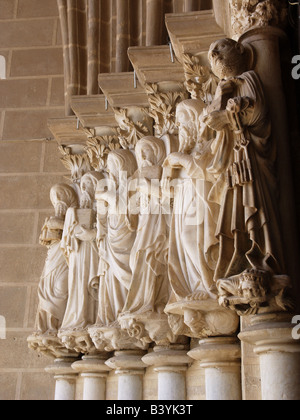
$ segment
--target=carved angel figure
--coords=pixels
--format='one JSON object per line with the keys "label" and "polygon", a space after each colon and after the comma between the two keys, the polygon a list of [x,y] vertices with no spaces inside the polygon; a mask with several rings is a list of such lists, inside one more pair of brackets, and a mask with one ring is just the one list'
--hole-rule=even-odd
{"label": "carved angel figure", "polygon": [[[98,214],[98,239],[100,258],[98,273],[100,279],[99,290],[99,303],[97,319],[95,325],[88,330],[97,348],[101,350],[116,350],[124,348],[131,348],[130,338],[126,332],[122,331],[118,322],[118,317],[124,306],[130,285],[132,273],[130,267],[130,254],[135,240],[137,223],[136,215],[131,215],[128,210],[127,203],[122,203],[122,194],[127,187],[127,183],[135,172],[137,168],[136,159],[130,150],[121,150],[109,152],[107,163],[107,171],[115,189],[104,190],[101,185],[96,194],[98,205],[105,203],[100,207],[108,209],[106,214]],[[121,175],[125,176],[124,183],[120,182]]]}
{"label": "carved angel figure", "polygon": [[[212,158],[211,148],[211,131],[201,126],[200,119],[203,109],[203,104],[198,100],[189,100],[181,102],[178,106],[176,115],[179,132],[180,152],[169,155],[164,163],[164,177],[173,178],[174,198],[173,213],[170,230],[169,253],[169,276],[173,292],[170,301],[166,308],[174,332],[200,338],[210,335],[230,334],[235,332],[237,325],[235,316],[223,312],[222,316],[231,318],[229,322],[211,322],[212,317],[210,312],[214,312],[214,318],[221,311],[217,301],[217,291],[214,279],[214,272],[218,258],[219,244],[215,234],[220,206],[211,198],[210,194],[213,187],[214,177],[205,170]],[[223,330],[221,324],[226,325],[232,324],[229,329]]]}
{"label": "carved angel figure", "polygon": [[34,349],[38,349],[47,353],[52,352],[54,356],[59,354],[63,351],[60,342],[57,338],[57,334],[62,323],[66,307],[68,296],[68,266],[61,248],[61,241],[65,217],[68,208],[76,208],[78,205],[77,195],[72,187],[66,184],[57,184],[52,187],[50,193],[50,199],[55,211],[55,216],[46,219],[40,236],[40,244],[48,248],[48,252],[43,271],[39,285],[38,294],[39,302],[35,326],[35,333],[28,338],[29,346]]}
{"label": "carved angel figure", "polygon": [[[254,71],[247,71],[248,65],[245,46],[230,39],[224,39],[211,44],[209,57],[213,71],[220,79],[214,100],[207,110],[207,115],[202,119],[208,126],[216,131],[216,137],[212,146],[214,157],[211,164],[207,169],[216,179],[211,195],[221,206],[216,235],[220,243],[219,257],[215,272],[215,276],[221,295],[220,302],[229,306],[225,291],[227,282],[241,276],[242,282],[244,272],[251,273],[255,285],[255,276],[260,279],[264,271],[267,277],[284,273],[284,264],[277,208],[278,195],[274,165],[276,155],[275,146],[271,138],[271,126],[262,85],[258,76]],[[245,311],[251,306],[251,297],[244,307]],[[227,298],[233,292],[229,286]]]}
{"label": "carved angel figure", "polygon": [[96,172],[89,172],[82,177],[80,185],[81,191],[80,208],[70,208],[67,213],[64,228],[61,246],[63,250],[69,265],[68,282],[68,301],[62,325],[59,332],[59,336],[68,349],[74,349],[79,352],[86,353],[92,348],[92,343],[88,335],[88,327],[94,324],[97,315],[98,267],[99,262],[98,251],[96,244],[96,230],[95,226],[96,220],[95,192],[98,181],[103,178],[103,174]]}
{"label": "carved angel figure", "polygon": [[164,311],[170,295],[170,288],[167,270],[168,236],[168,228],[161,204],[161,195],[160,182],[162,174],[162,165],[166,157],[166,152],[163,140],[155,137],[145,137],[138,142],[135,150],[138,164],[138,170],[135,175],[139,197],[139,217],[136,238],[131,251],[130,264],[132,272],[132,278],[126,302],[119,319],[121,326],[138,339],[146,342],[167,343],[175,339],[168,325],[168,321]]}

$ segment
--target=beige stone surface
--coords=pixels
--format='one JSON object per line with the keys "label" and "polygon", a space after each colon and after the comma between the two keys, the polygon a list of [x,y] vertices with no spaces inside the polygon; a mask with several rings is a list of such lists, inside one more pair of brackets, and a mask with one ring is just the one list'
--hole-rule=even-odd
{"label": "beige stone surface", "polygon": [[3,21],[0,22],[0,29],[1,35],[0,44],[0,48],[10,48],[15,47],[19,48],[24,47],[35,47],[48,46],[52,45],[53,33],[54,19],[40,19],[38,20],[27,20]]}
{"label": "beige stone surface", "polygon": [[6,58],[6,80],[0,80],[0,183],[0,315],[6,318],[6,340],[0,340],[0,400],[52,400],[54,395],[54,378],[43,371],[51,361],[28,350],[27,337],[34,327],[37,305],[37,287],[44,263],[47,250],[37,244],[41,220],[50,208],[49,191],[54,182],[62,181],[65,170],[60,161],[55,142],[39,140],[48,137],[53,137],[47,127],[47,118],[64,116],[63,68],[60,29],[56,0],[0,0],[0,54]]}
{"label": "beige stone surface", "polygon": [[63,74],[63,61],[61,51],[61,47],[52,47],[50,48],[24,49],[20,50],[15,50],[12,55],[11,73],[11,77],[39,76],[58,75]]}

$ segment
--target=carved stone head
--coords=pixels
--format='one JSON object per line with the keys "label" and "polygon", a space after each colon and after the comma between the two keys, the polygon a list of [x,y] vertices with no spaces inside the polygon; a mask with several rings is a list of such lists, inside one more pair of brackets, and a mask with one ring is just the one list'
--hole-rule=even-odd
{"label": "carved stone head", "polygon": [[244,46],[240,43],[228,38],[227,38],[216,41],[210,47],[209,51],[208,56],[211,66],[213,72],[220,80],[238,76],[246,71],[248,66],[248,58],[247,53]]}
{"label": "carved stone head", "polygon": [[199,118],[203,110],[203,103],[199,100],[190,99],[183,101],[177,106],[176,113],[176,123],[178,127],[180,150],[183,153],[189,153],[193,150],[196,145],[200,131],[200,122]]}
{"label": "carved stone head", "polygon": [[127,172],[127,178],[131,177],[135,173],[137,169],[137,165],[136,158],[130,150],[120,149],[122,150],[116,150],[109,153],[107,163],[107,171],[111,179],[113,179],[116,183],[118,180],[121,172]]}
{"label": "carved stone head", "polygon": [[166,158],[166,151],[164,143],[161,139],[154,137],[145,137],[138,142],[135,151],[136,151],[137,161],[139,169],[149,166],[161,166]]}
{"label": "carved stone head", "polygon": [[64,218],[65,215],[69,207],[74,207],[75,209],[78,205],[78,198],[76,193],[74,189],[70,185],[61,183],[63,184],[57,184],[52,187],[50,191],[50,199],[53,206],[55,210],[56,217]]}
{"label": "carved stone head", "polygon": [[80,186],[82,194],[81,196],[80,203],[80,207],[83,208],[92,208],[94,203],[95,197],[95,193],[97,186],[98,181],[104,178],[104,177],[100,172],[92,171],[87,173],[81,178]]}

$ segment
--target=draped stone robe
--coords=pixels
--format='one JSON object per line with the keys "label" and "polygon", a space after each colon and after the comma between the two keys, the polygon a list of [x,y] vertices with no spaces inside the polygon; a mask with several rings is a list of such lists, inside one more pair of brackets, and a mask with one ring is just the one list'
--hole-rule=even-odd
{"label": "draped stone robe", "polygon": [[135,224],[127,214],[111,214],[108,210],[107,220],[106,225],[100,225],[100,229],[107,230],[106,234],[101,234],[103,244],[99,246],[100,260],[98,274],[100,279],[99,292],[99,306],[97,319],[96,323],[97,327],[119,327],[117,319],[124,306],[130,285],[132,273],[129,265],[131,249],[134,243],[136,232]]}
{"label": "draped stone robe", "polygon": [[98,250],[96,245],[96,241],[81,241],[75,237],[76,228],[79,224],[76,214],[76,209],[71,208],[67,211],[61,246],[67,258],[69,267],[68,286],[68,292],[69,296],[64,318],[60,333],[67,333],[86,330],[90,326],[94,324],[97,313],[97,304],[98,278],[97,273],[99,261]]}
{"label": "draped stone robe", "polygon": [[[278,210],[278,193],[274,165],[276,157],[276,148],[271,139],[271,128],[262,85],[258,76],[254,71],[249,71],[238,77],[230,79],[232,86],[231,98],[239,98],[247,104],[239,115],[246,139],[249,140],[248,155],[252,171],[253,181],[232,185],[226,183],[226,178],[236,162],[234,151],[236,135],[231,127],[227,126],[224,130],[217,132],[216,138],[212,146],[214,157],[208,171],[215,176],[216,181],[210,195],[211,200],[219,203],[221,207],[216,234],[220,242],[220,253],[215,275],[216,280],[240,274],[247,269],[252,268],[268,271],[272,273],[282,273],[283,267],[283,259],[281,246]],[[215,94],[215,102],[222,102],[222,81]]]}
{"label": "draped stone robe", "polygon": [[[217,260],[218,242],[215,236],[215,231],[219,208],[217,204],[209,201],[208,197],[212,187],[211,181],[207,179],[201,158],[194,156],[187,168],[180,171],[179,177],[174,192],[174,202],[173,213],[170,230],[169,271],[169,275],[173,291],[179,300],[187,298],[197,300],[204,297],[209,298],[216,299],[216,288],[213,279],[213,275]],[[174,301],[174,297],[172,297],[170,302]]]}
{"label": "draped stone robe", "polygon": [[168,243],[168,227],[166,221],[166,217],[163,213],[158,190],[156,195],[149,195],[150,188],[150,181],[145,178],[140,178],[141,184],[146,187],[141,190],[140,199],[140,209],[139,220],[136,238],[131,252],[130,265],[132,272],[132,279],[130,288],[123,312],[125,314],[145,314],[148,312],[155,312],[162,313],[169,298],[170,290],[167,269]]}
{"label": "draped stone robe", "polygon": [[66,307],[68,295],[68,266],[61,247],[61,241],[57,240],[52,242],[48,247],[48,252],[38,290],[39,304],[36,320],[35,330],[40,334],[56,334],[62,323]]}

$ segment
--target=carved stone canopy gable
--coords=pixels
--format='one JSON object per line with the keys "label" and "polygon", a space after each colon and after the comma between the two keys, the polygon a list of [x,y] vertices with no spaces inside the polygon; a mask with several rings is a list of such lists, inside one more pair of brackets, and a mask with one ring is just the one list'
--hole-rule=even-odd
{"label": "carved stone canopy gable", "polygon": [[288,10],[288,2],[281,0],[230,0],[231,16],[231,21],[234,39],[238,39],[245,32],[256,27],[277,26],[283,26],[286,22]]}

